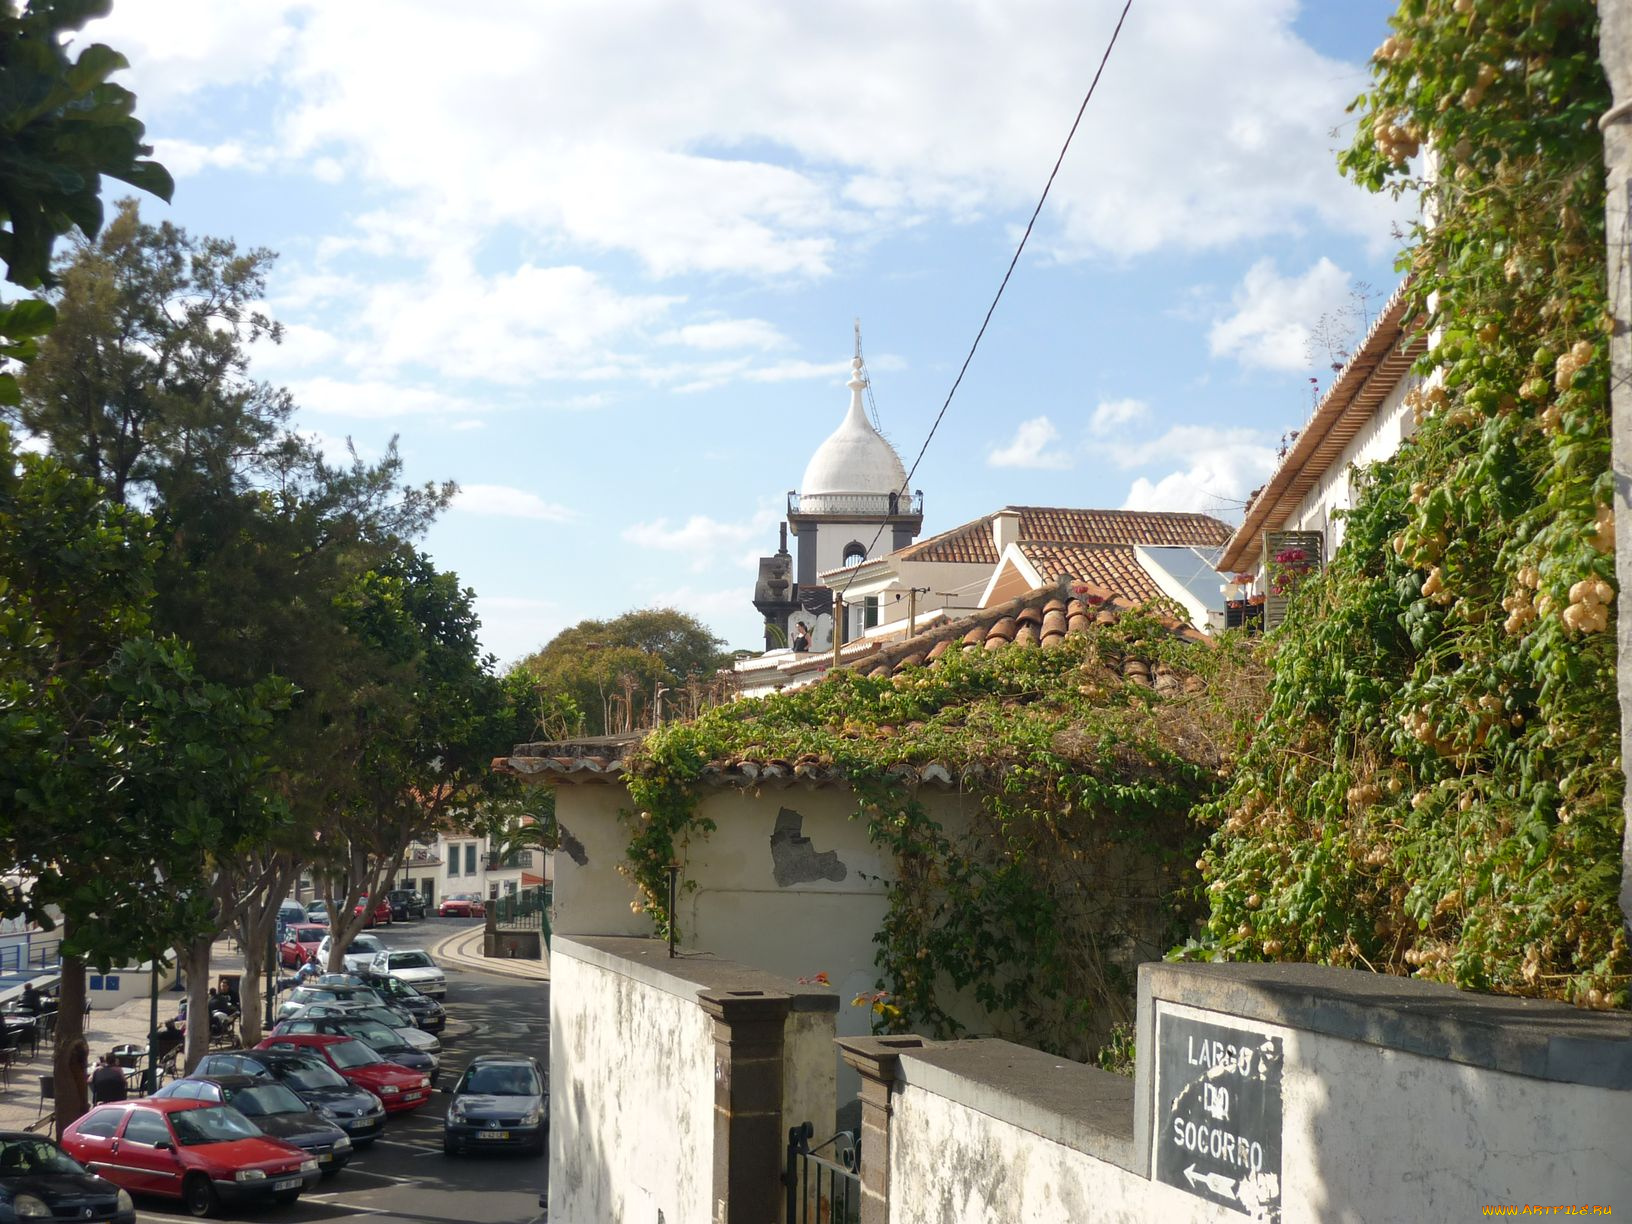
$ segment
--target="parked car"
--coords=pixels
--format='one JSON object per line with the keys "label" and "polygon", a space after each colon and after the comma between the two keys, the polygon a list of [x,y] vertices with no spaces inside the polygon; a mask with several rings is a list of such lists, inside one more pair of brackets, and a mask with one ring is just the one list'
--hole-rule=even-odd
{"label": "parked car", "polygon": [[474,1058],[457,1083],[444,1121],[443,1152],[452,1156],[470,1147],[519,1148],[535,1153],[543,1152],[548,1130],[546,1101],[547,1081],[540,1064],[533,1058],[521,1056],[485,1055]]}
{"label": "parked car", "polygon": [[306,904],[304,921],[310,923],[327,927],[331,922],[330,912],[327,901],[318,900]]}
{"label": "parked car", "polygon": [[446,1026],[446,1011],[442,1004],[402,978],[385,973],[375,973],[372,968],[363,977],[373,990],[388,1004],[407,1011],[414,1017],[416,1023],[427,1032],[440,1033]]}
{"label": "parked car", "polygon": [[353,909],[353,913],[366,915],[364,925],[365,929],[378,925],[390,925],[393,920],[392,908],[388,900],[382,899],[372,902],[365,896],[360,898]]}
{"label": "parked car", "polygon": [[305,907],[297,899],[289,898],[280,903],[277,919],[277,923],[280,927],[299,922],[305,921]]}
{"label": "parked car", "polygon": [[256,1049],[303,1051],[321,1056],[334,1069],[355,1085],[366,1089],[378,1097],[388,1114],[410,1111],[424,1104],[431,1094],[430,1078],[426,1075],[386,1060],[363,1042],[348,1036],[317,1033],[289,1033],[265,1038]]}
{"label": "parked car", "polygon": [[423,994],[438,998],[445,997],[447,988],[445,974],[424,949],[414,948],[381,949],[368,963],[366,970],[372,977],[392,977],[408,982]]}
{"label": "parked car", "polygon": [[439,1055],[417,1049],[394,1029],[384,1024],[349,1014],[334,1016],[308,1015],[278,1021],[272,1031],[273,1035],[312,1033],[325,1033],[352,1037],[364,1042],[377,1053],[392,1062],[413,1070],[422,1071],[434,1081],[439,1065]]}
{"label": "parked car", "polygon": [[[356,973],[361,972],[378,953],[386,949],[377,936],[365,934],[357,935],[346,947],[341,961],[346,971]],[[327,965],[333,935],[328,935],[319,945],[318,960],[321,965]]]}
{"label": "parked car", "polygon": [[286,927],[283,938],[279,945],[280,963],[287,968],[294,968],[307,961],[317,959],[319,946],[328,934],[328,927],[303,921]]}
{"label": "parked car", "polygon": [[402,889],[388,891],[385,898],[391,907],[393,920],[400,921],[425,918],[427,911],[427,902],[417,891]]}
{"label": "parked car", "polygon": [[103,1224],[135,1224],[135,1210],[129,1193],[112,1182],[91,1173],[49,1139],[23,1131],[0,1131],[0,1218],[9,1221],[51,1217]]}
{"label": "parked car", "polygon": [[476,894],[461,893],[448,895],[443,899],[438,908],[438,914],[442,917],[485,917],[486,912],[485,899]]}
{"label": "parked car", "polygon": [[66,1128],[61,1147],[90,1170],[130,1191],[179,1198],[191,1215],[210,1215],[220,1204],[292,1202],[319,1180],[318,1162],[299,1149],[261,1133],[248,1119],[230,1106],[192,1100],[150,1099],[98,1106]]}
{"label": "parked car", "polygon": [[379,1023],[391,1029],[410,1047],[423,1053],[440,1055],[441,1044],[437,1037],[419,1027],[409,1013],[388,1004],[380,1003],[372,1004],[359,1001],[347,1003],[317,1003],[308,1005],[298,1018],[348,1017]]}
{"label": "parked car", "polygon": [[279,1008],[277,1020],[289,1019],[303,1014],[311,1004],[351,1002],[370,1003],[380,1002],[379,996],[370,987],[314,983],[295,987],[288,992]]}
{"label": "parked car", "polygon": [[206,1075],[196,1071],[188,1077],[171,1081],[152,1095],[152,1099],[196,1100],[229,1105],[249,1119],[261,1132],[295,1146],[317,1160],[322,1177],[332,1177],[351,1160],[353,1144],[345,1130],[317,1112],[289,1088],[273,1080],[246,1074]]}
{"label": "parked car", "polygon": [[381,1100],[373,1092],[354,1084],[339,1073],[321,1055],[307,1051],[243,1049],[206,1054],[194,1071],[195,1076],[248,1075],[285,1085],[317,1113],[332,1120],[350,1135],[354,1148],[367,1147],[382,1132],[385,1113]]}

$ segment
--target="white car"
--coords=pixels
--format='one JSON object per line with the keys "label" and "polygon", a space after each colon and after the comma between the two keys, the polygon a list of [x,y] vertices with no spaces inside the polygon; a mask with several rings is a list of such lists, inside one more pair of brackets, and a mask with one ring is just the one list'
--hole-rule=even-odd
{"label": "white car", "polygon": [[[342,958],[344,971],[350,973],[361,973],[386,949],[377,936],[364,933],[356,936],[346,948]],[[317,959],[319,966],[326,968],[333,935],[324,937],[318,946]]]}
{"label": "white car", "polygon": [[375,975],[396,977],[413,985],[420,993],[439,999],[445,998],[446,980],[443,972],[423,949],[399,948],[380,951],[367,966],[367,971]]}

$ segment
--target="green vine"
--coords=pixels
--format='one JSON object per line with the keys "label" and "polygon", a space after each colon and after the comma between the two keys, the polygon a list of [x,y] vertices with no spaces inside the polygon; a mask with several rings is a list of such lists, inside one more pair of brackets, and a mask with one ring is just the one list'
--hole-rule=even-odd
{"label": "green vine", "polygon": [[[855,815],[894,863],[887,916],[874,942],[888,1026],[952,1035],[972,1021],[962,999],[978,1003],[981,1027],[1058,1052],[1085,1058],[1131,1010],[1134,962],[1158,954],[1191,930],[1200,913],[1194,860],[1205,838],[1188,813],[1217,790],[1238,719],[1252,704],[1247,651],[1181,641],[1155,616],[1129,613],[1053,647],[951,652],[936,666],[875,680],[844,670],[807,689],[727,705],[648,737],[628,769],[630,839],[625,870],[661,934],[668,931],[666,866],[714,826],[698,813],[707,762],[776,761],[835,769],[855,796]],[[901,780],[901,766],[940,763],[978,800],[968,828],[942,826],[917,788]],[[1122,666],[1138,659],[1165,681],[1162,691],[1124,679]]]}
{"label": "green vine", "polygon": [[[1409,397],[1418,429],[1393,460],[1370,471],[1331,566],[1302,585],[1275,640],[1269,713],[1245,753],[1230,792],[1203,815],[1219,830],[1199,865],[1209,878],[1210,922],[1196,955],[1321,961],[1448,981],[1467,988],[1561,998],[1594,1007],[1627,1005],[1628,956],[1618,893],[1623,782],[1618,751],[1602,144],[1595,122],[1608,106],[1592,0],[1404,0],[1382,46],[1345,171],[1374,190],[1419,190],[1427,216],[1404,259],[1413,306],[1432,339]],[[1437,176],[1412,173],[1419,151]]]}

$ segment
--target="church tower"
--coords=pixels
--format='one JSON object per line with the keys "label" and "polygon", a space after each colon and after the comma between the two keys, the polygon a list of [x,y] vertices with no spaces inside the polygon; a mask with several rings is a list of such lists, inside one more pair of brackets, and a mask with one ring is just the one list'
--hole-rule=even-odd
{"label": "church tower", "polygon": [[[822,576],[909,545],[922,529],[922,493],[908,494],[906,473],[899,456],[868,419],[862,400],[867,383],[859,354],[852,363],[850,406],[837,429],[820,444],[807,465],[800,488],[789,493],[781,547],[775,556],[762,558],[754,603],[766,617],[767,649],[794,643],[801,619],[812,629],[810,650],[831,647],[832,591]],[[787,527],[795,536],[796,559],[787,552]]]}

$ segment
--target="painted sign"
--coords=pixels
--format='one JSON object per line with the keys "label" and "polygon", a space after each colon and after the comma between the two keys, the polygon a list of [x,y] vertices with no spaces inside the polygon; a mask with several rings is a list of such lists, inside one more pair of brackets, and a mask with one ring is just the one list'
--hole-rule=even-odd
{"label": "painted sign", "polygon": [[1279,1037],[1195,1020],[1163,1011],[1158,1014],[1155,1159],[1155,1179],[1263,1221],[1280,1221],[1283,1045]]}

